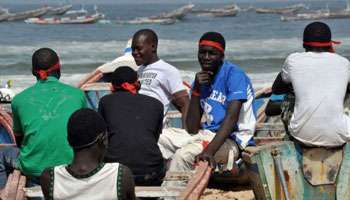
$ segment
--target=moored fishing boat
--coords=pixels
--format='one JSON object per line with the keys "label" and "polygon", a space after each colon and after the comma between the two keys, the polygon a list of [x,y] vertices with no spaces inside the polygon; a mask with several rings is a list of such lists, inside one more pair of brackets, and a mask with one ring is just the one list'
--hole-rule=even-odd
{"label": "moored fishing boat", "polygon": [[192,10],[191,12],[196,14],[198,16],[206,16],[223,17],[236,16],[240,9],[236,4],[231,4],[233,5],[229,5],[222,8],[201,9]]}
{"label": "moored fishing boat", "polygon": [[97,14],[90,15],[86,16],[66,17],[59,17],[41,18],[30,18],[24,21],[27,22],[25,23],[32,24],[48,25],[51,24],[90,24],[95,23],[104,16],[101,16],[103,15],[97,13]]}
{"label": "moored fishing boat", "polygon": [[62,15],[66,13],[66,12],[72,8],[72,6],[70,3],[69,5],[65,5],[60,7],[52,8],[50,8],[47,14],[48,15]]}
{"label": "moored fishing boat", "polygon": [[9,15],[7,19],[7,21],[15,21],[24,20],[29,18],[38,17],[45,15],[49,10],[51,8],[47,7],[43,7],[41,8],[27,11],[15,13],[9,13]]}
{"label": "moored fishing boat", "polygon": [[297,4],[295,5],[294,5],[282,8],[255,8],[256,13],[261,14],[283,14],[294,13],[299,11],[303,9],[307,9],[307,7],[303,4]]}

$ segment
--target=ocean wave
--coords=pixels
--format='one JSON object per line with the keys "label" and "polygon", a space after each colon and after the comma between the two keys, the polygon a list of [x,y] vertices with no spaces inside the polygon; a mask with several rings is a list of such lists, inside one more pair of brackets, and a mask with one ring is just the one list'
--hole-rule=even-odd
{"label": "ocean wave", "polygon": [[[123,54],[126,43],[125,41],[110,41],[88,42],[78,42],[80,41],[64,42],[57,41],[55,42],[40,43],[33,45],[6,45],[0,44],[0,67],[5,66],[31,62],[31,57],[34,51],[42,47],[47,47],[52,48],[58,52],[63,64],[81,64],[102,63],[110,61]],[[228,59],[241,61],[255,59],[283,59],[290,53],[298,51],[303,51],[301,40],[300,38],[286,38],[282,39],[248,40],[231,40],[226,42],[226,58]],[[159,42],[158,53],[162,59],[172,62],[197,61],[197,41],[165,40],[160,40]],[[336,47],[338,52],[342,55],[349,57],[350,55],[350,37],[336,39],[342,41],[342,45]]]}

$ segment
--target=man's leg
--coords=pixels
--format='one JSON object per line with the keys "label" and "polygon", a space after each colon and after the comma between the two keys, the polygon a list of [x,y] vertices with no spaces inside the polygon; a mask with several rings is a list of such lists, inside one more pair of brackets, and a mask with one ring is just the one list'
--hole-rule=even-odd
{"label": "man's leg", "polygon": [[[197,155],[201,153],[206,146],[210,143],[216,134],[208,130],[201,130],[197,135],[193,136],[192,142],[188,144],[177,150],[170,163],[169,171],[189,171],[194,169],[194,160]],[[239,150],[237,145],[234,141],[230,139],[226,139],[225,143],[219,148],[214,157],[217,163],[227,166],[228,162],[233,162],[238,159],[239,155]],[[232,163],[228,165],[234,165]]]}
{"label": "man's leg", "polygon": [[163,129],[162,133],[159,138],[158,143],[158,145],[162,154],[164,159],[170,159],[179,148],[181,148],[186,145],[193,141],[193,136],[187,133],[188,132],[184,129],[174,128],[165,128],[167,129]]}
{"label": "man's leg", "polygon": [[0,149],[0,189],[4,188],[6,184],[7,180],[7,171],[10,170],[14,169],[18,166],[16,166],[17,160],[19,153],[19,149],[16,147],[5,147]]}

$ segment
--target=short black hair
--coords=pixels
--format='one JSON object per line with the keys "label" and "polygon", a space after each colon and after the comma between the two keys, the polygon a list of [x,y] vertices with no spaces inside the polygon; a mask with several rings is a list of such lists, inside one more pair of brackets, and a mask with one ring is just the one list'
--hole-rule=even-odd
{"label": "short black hair", "polygon": [[199,41],[200,43],[203,40],[207,40],[211,41],[216,42],[222,45],[223,49],[225,49],[225,40],[221,33],[215,32],[207,32],[205,33],[201,36],[201,37]]}
{"label": "short black hair", "polygon": [[81,149],[80,147],[84,146],[91,143],[96,140],[97,136],[98,136],[102,133],[107,131],[107,126],[103,118],[95,111],[91,109],[87,108],[83,108],[74,112],[70,117],[67,125],[68,141],[70,145],[74,150]]}
{"label": "short black hair", "polygon": [[41,48],[37,50],[36,50],[33,55],[32,58],[32,66],[34,70],[45,70],[51,67],[56,64],[59,60],[57,53],[53,50],[49,48]]}
{"label": "short black hair", "polygon": [[[306,42],[331,42],[332,38],[331,30],[330,29],[328,25],[322,22],[312,22],[305,27],[303,35],[303,41]],[[311,51],[324,52],[329,51],[330,48],[332,48],[332,45],[331,45],[327,47],[314,47],[307,45],[304,44],[303,46],[307,51]]]}
{"label": "short black hair", "polygon": [[127,82],[129,83],[133,83],[138,80],[138,77],[137,72],[130,67],[126,66],[122,66],[115,69],[115,70],[111,75],[111,82],[113,86],[119,86],[123,83]]}
{"label": "short black hair", "polygon": [[303,37],[303,41],[306,42],[330,42],[332,37],[331,31],[328,25],[322,22],[314,22],[307,25],[304,30]]}
{"label": "short black hair", "polygon": [[133,35],[133,41],[136,38],[142,36],[140,35],[145,35],[148,41],[151,42],[157,46],[158,44],[158,37],[156,33],[151,29],[142,29],[138,31]]}

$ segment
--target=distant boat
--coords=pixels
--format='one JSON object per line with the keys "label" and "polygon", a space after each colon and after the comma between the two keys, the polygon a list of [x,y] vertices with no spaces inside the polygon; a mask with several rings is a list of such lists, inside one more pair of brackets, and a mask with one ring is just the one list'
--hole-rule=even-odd
{"label": "distant boat", "polygon": [[168,25],[176,23],[177,20],[175,19],[170,18],[160,19],[153,19],[146,17],[141,17],[130,20],[122,21],[117,21],[117,23],[122,24],[157,24]]}
{"label": "distant boat", "polygon": [[51,24],[91,24],[96,22],[104,16],[96,12],[96,14],[86,16],[82,16],[64,17],[60,17],[40,18],[30,18],[24,21],[27,22],[25,23],[32,24],[48,25]]}
{"label": "distant boat", "polygon": [[289,21],[306,20],[310,20],[329,19],[348,18],[350,18],[350,8],[349,1],[348,1],[346,9],[338,11],[330,11],[327,6],[327,9],[312,11],[301,13],[287,15],[281,16],[281,21]]}
{"label": "distant boat", "polygon": [[192,10],[192,13],[194,13],[198,15],[199,16],[206,16],[223,17],[236,16],[238,12],[241,9],[235,4],[231,4],[233,5],[229,5],[222,8],[203,9],[200,9]]}
{"label": "distant boat", "polygon": [[8,9],[7,9],[0,7],[0,15],[7,14],[8,13]]}
{"label": "distant boat", "polygon": [[194,6],[194,4],[190,4],[183,6],[179,8],[169,12],[161,13],[160,15],[148,17],[148,18],[153,19],[170,19],[168,18],[176,19],[180,20],[184,18],[186,14],[187,14],[192,11],[192,9]]}
{"label": "distant boat", "polygon": [[122,24],[161,24],[168,25],[176,23],[179,20],[183,19],[187,13],[188,14],[191,11],[194,6],[193,4],[188,4],[172,11],[164,13],[159,14],[161,15],[146,17],[138,17],[131,20],[119,21],[117,21],[117,23]]}
{"label": "distant boat", "polygon": [[281,16],[281,21],[290,21],[307,20],[315,20],[328,18],[330,16],[330,12],[329,11],[319,10],[317,11],[313,11],[302,13],[293,14],[289,15],[285,15]]}
{"label": "distant boat", "polygon": [[0,22],[5,21],[6,21],[9,16],[9,14],[1,14],[0,17]]}
{"label": "distant boat", "polygon": [[39,17],[46,14],[49,10],[51,8],[47,7],[42,7],[42,8],[31,10],[26,11],[22,12],[14,13],[9,13],[8,16],[7,21],[16,21],[23,20],[34,17]]}
{"label": "distant boat", "polygon": [[50,8],[47,14],[50,15],[62,15],[66,13],[66,12],[72,8],[72,5],[68,4],[70,5],[65,5],[60,7],[52,8],[50,6]]}
{"label": "distant boat", "polygon": [[299,11],[303,9],[307,9],[307,5],[306,7],[305,4],[298,4],[294,5],[282,8],[255,8],[256,13],[261,14],[283,14],[294,13]]}
{"label": "distant boat", "polygon": [[0,8],[0,22],[5,21],[6,21],[9,16],[9,14],[8,9],[2,8]]}
{"label": "distant boat", "polygon": [[70,10],[65,13],[67,15],[84,15],[88,14],[88,12],[84,7],[82,4],[81,9],[77,10]]}

